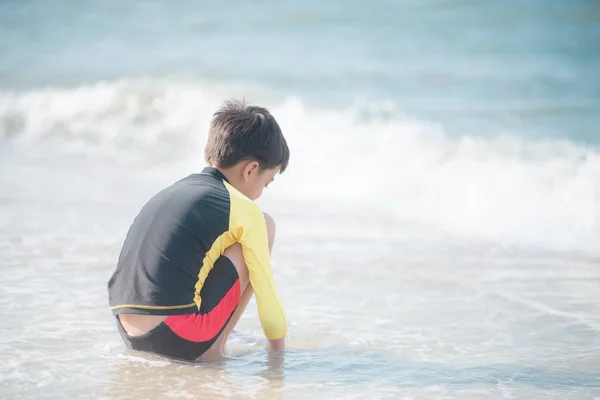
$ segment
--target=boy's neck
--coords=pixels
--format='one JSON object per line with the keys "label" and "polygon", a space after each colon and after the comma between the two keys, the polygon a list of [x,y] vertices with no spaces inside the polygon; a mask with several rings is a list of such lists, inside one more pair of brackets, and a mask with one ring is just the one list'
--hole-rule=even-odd
{"label": "boy's neck", "polygon": [[234,172],[230,169],[220,168],[219,166],[210,164],[206,164],[206,167],[215,169],[225,176],[225,177],[231,183]]}
{"label": "boy's neck", "polygon": [[206,167],[211,168],[213,168],[220,172],[226,179],[227,177],[227,181],[231,183],[236,182],[235,175],[236,177],[236,171],[233,169],[236,167],[230,168],[222,168],[217,165],[210,164],[206,164]]}

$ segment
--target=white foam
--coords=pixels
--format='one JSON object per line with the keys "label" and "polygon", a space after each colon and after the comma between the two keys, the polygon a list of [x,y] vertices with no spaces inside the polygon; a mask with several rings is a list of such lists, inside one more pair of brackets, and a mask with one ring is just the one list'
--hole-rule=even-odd
{"label": "white foam", "polygon": [[[300,199],[332,205],[359,204],[387,217],[390,225],[408,221],[429,224],[453,233],[513,243],[571,250],[598,250],[600,242],[600,151],[564,140],[532,141],[512,135],[484,138],[466,134],[459,138],[450,138],[439,125],[402,116],[389,104],[360,104],[348,109],[311,109],[300,99],[266,101],[282,126],[292,151],[291,167],[269,190],[273,197]],[[8,140],[26,152],[51,144],[63,154],[80,154],[122,164],[190,160],[202,164],[202,149],[211,115],[224,98],[245,93],[243,88],[218,88],[194,82],[162,82],[122,80],[69,89],[42,89],[25,92],[0,92],[0,139]]]}
{"label": "white foam", "polygon": [[[337,202],[354,201],[370,204],[373,208],[405,221],[415,221],[442,226],[451,232],[504,240],[508,242],[551,246],[563,249],[579,248],[600,249],[600,151],[565,141],[532,141],[508,135],[486,139],[466,135],[460,138],[448,138],[440,126],[406,118],[364,121],[359,110],[334,111],[330,110],[306,111],[299,102],[292,102],[275,110],[286,129],[295,155],[288,177],[282,181],[286,192],[309,199],[314,197],[327,198]],[[398,223],[391,217],[390,224]]]}

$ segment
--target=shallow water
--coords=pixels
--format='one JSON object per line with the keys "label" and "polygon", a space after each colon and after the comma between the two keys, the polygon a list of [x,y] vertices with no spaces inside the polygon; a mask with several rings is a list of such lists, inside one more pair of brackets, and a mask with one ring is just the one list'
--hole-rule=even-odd
{"label": "shallow water", "polygon": [[[253,302],[229,345],[230,355],[226,360],[205,365],[179,364],[124,349],[107,306],[105,283],[111,273],[122,235],[138,201],[169,177],[144,180],[145,171],[129,172],[140,177],[137,193],[121,191],[117,204],[107,203],[92,188],[87,198],[73,199],[66,190],[44,192],[69,180],[75,172],[68,169],[50,174],[41,166],[21,171],[20,178],[40,179],[44,202],[38,201],[39,194],[22,186],[11,188],[18,201],[4,199],[2,209],[2,281],[0,285],[2,317],[0,384],[4,398],[154,398],[364,398],[592,398],[600,396],[600,311],[598,299],[600,272],[598,258],[566,253],[542,254],[439,234],[418,235],[418,227],[385,224],[383,220],[359,218],[353,213],[331,209],[301,213],[303,205],[288,206],[276,201],[265,201],[264,205],[280,223],[274,262],[277,282],[289,317],[289,350],[282,356],[268,357]],[[87,171],[86,179],[114,194],[110,185],[125,184],[111,168],[79,160],[77,164]],[[183,166],[172,167],[175,175]]]}
{"label": "shallow water", "polygon": [[[0,291],[0,397],[4,398],[72,398],[397,399],[600,399],[600,133],[598,8],[595,2],[477,2],[461,1],[341,3],[260,2],[266,7],[218,3],[192,7],[191,2],[93,3],[6,1],[0,3]],[[240,96],[270,107],[283,129],[293,152],[290,168],[268,188],[259,204],[278,221],[278,236],[273,256],[276,280],[289,320],[289,349],[279,357],[266,353],[254,302],[239,324],[224,360],[203,365],[181,364],[124,349],[108,307],[106,287],[128,226],[144,201],[162,187],[199,168],[210,115],[225,97]]]}

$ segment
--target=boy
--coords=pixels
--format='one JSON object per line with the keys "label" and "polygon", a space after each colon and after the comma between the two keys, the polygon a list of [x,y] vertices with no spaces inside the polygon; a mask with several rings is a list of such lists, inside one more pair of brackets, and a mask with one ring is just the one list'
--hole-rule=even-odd
{"label": "boy", "polygon": [[275,223],[269,215],[263,214],[255,201],[277,173],[285,171],[289,161],[289,149],[279,126],[273,116],[264,108],[246,105],[242,102],[227,102],[213,116],[205,152],[206,167],[200,174],[192,174],[159,192],[145,204],[129,229],[114,273],[108,282],[109,303],[122,338],[129,348],[189,361],[206,359],[224,353],[227,339],[254,293],[256,297],[260,320],[271,351],[285,349],[286,319],[274,284],[270,261],[270,255],[275,235]]}

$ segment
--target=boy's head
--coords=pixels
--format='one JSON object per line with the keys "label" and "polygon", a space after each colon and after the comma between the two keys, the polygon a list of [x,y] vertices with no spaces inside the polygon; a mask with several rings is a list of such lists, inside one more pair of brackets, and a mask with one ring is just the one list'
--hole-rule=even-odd
{"label": "boy's head", "polygon": [[270,183],[278,172],[283,172],[287,168],[289,160],[289,148],[277,122],[267,109],[255,106],[248,106],[244,101],[228,101],[214,114],[210,127],[209,135],[205,151],[205,159],[208,164],[221,170],[235,188],[253,200],[257,199],[262,194],[262,190]]}

